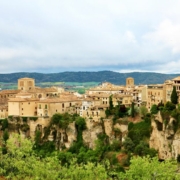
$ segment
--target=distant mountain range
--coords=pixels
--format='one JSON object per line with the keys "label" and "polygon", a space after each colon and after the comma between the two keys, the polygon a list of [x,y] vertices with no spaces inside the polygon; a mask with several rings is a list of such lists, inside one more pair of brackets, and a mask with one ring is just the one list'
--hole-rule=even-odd
{"label": "distant mountain range", "polygon": [[12,83],[17,82],[17,79],[25,77],[35,78],[36,82],[107,82],[105,81],[110,82],[116,84],[124,85],[127,77],[133,77],[135,80],[135,84],[159,84],[164,83],[165,80],[172,79],[175,77],[179,76],[180,74],[165,74],[149,72],[139,72],[125,73],[121,73],[109,71],[99,71],[97,72],[69,72],[51,73],[47,74],[41,73],[31,73],[23,72],[7,74],[0,74],[0,82],[7,82]]}

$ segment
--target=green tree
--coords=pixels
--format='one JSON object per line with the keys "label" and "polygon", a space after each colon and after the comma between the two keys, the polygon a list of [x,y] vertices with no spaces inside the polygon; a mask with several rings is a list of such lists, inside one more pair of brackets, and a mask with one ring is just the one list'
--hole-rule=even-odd
{"label": "green tree", "polygon": [[110,111],[108,107],[105,111],[106,117],[107,119],[110,115]]}
{"label": "green tree", "polygon": [[37,130],[35,133],[35,138],[34,139],[35,143],[35,147],[38,148],[40,146],[42,133],[40,132],[42,131]]}
{"label": "green tree", "polygon": [[124,173],[126,174],[120,173],[119,178],[123,180],[165,180],[180,179],[180,174],[176,172],[178,171],[177,163],[173,162],[175,161],[167,160],[163,162],[159,162],[158,158],[157,157],[151,158],[148,156],[146,157],[134,157],[129,161],[131,162],[129,170],[128,170]]}
{"label": "green tree", "polygon": [[109,98],[109,110],[111,111],[112,110],[114,106],[113,105],[112,94]]}
{"label": "green tree", "polygon": [[171,102],[168,101],[165,105],[166,106],[162,109],[164,110],[171,111],[175,109],[176,109],[176,105]]}
{"label": "green tree", "polygon": [[178,102],[178,96],[176,91],[176,87],[174,86],[173,85],[173,90],[171,94],[171,101],[173,104],[177,104]]}
{"label": "green tree", "polygon": [[135,111],[134,106],[134,102],[132,102],[131,107],[131,117],[135,117]]}
{"label": "green tree", "polygon": [[82,131],[86,129],[86,123],[85,119],[79,116],[79,117],[76,118],[75,123],[78,127],[78,129]]}
{"label": "green tree", "polygon": [[70,179],[81,180],[86,179],[90,180],[99,179],[110,179],[107,170],[109,167],[108,163],[103,164],[87,162],[86,164],[78,164],[76,159],[73,159],[73,156],[69,153],[65,156],[70,161],[68,166],[64,165],[63,167],[59,162],[59,158],[61,161],[63,157],[60,154],[58,159],[58,156],[54,155],[50,157],[44,157],[46,158],[39,157],[35,154],[33,152],[32,148],[33,144],[30,140],[21,138],[22,137],[16,134],[13,134],[9,140],[7,140],[7,154],[0,154],[0,176],[2,176],[6,179],[10,179],[15,180],[15,179],[34,180],[34,179],[41,180],[55,180],[59,179],[64,180]]}
{"label": "green tree", "polygon": [[150,110],[151,114],[157,114],[158,112],[158,108],[156,104],[153,104]]}
{"label": "green tree", "polygon": [[9,134],[7,130],[6,129],[3,133],[3,139],[5,143],[6,143],[9,138]]}
{"label": "green tree", "polygon": [[82,131],[86,129],[86,123],[85,119],[81,117],[77,117],[75,121],[75,123],[77,131],[77,142],[78,140],[81,144],[82,140],[83,142]]}
{"label": "green tree", "polygon": [[139,109],[139,111],[142,117],[144,118],[148,112],[148,110],[145,106],[141,106]]}
{"label": "green tree", "polygon": [[9,120],[6,119],[2,120],[2,130],[6,130],[4,129],[8,128],[8,121]]}
{"label": "green tree", "polygon": [[60,120],[62,119],[62,115],[59,113],[57,113],[53,115],[51,119],[52,120],[52,124],[57,124],[55,125],[59,124]]}
{"label": "green tree", "polygon": [[132,140],[132,139],[128,137],[127,136],[122,144],[125,150],[127,150],[129,152],[133,152],[134,150],[135,145]]}

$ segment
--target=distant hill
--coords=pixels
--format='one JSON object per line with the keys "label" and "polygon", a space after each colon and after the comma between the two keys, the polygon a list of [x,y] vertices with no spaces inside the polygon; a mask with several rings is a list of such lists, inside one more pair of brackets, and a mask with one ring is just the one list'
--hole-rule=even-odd
{"label": "distant hill", "polygon": [[135,84],[158,84],[164,83],[165,80],[171,79],[175,77],[180,75],[180,74],[163,74],[159,73],[143,72],[122,73],[121,73],[109,71],[100,71],[98,72],[68,72],[52,73],[48,74],[38,73],[31,73],[23,72],[7,74],[0,74],[0,82],[9,82],[7,83],[13,82],[11,83],[17,82],[18,77],[19,78],[28,77],[33,78],[38,82],[106,82],[104,81],[110,82],[116,84],[125,84],[125,81],[127,77],[133,77],[135,80]]}

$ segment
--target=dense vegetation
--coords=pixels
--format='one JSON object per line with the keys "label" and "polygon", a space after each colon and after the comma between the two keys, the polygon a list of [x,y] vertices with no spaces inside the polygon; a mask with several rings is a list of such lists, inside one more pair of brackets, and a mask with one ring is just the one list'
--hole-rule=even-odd
{"label": "dense vegetation", "polygon": [[110,165],[108,161],[105,161],[101,163],[95,163],[91,162],[83,163],[78,163],[76,158],[69,157],[69,163],[62,165],[57,153],[53,153],[50,157],[40,157],[35,154],[32,149],[33,144],[30,140],[26,139],[22,139],[19,135],[15,135],[7,141],[8,150],[6,154],[1,154],[0,159],[0,176],[3,178],[15,180],[16,179],[31,180],[29,179],[46,180],[59,180],[57,179],[66,180],[91,180],[98,179],[96,180],[113,179],[130,180],[153,179],[179,179],[180,177],[179,173],[177,173],[177,166],[175,162],[171,161],[159,162],[157,158],[143,157],[135,157],[131,159],[131,164],[129,168],[125,173],[120,171],[113,171],[110,169]]}
{"label": "dense vegetation", "polygon": [[128,77],[132,77],[135,79],[135,83],[138,84],[149,84],[164,83],[165,80],[170,79],[171,79],[178,76],[178,74],[170,74],[150,73],[135,72],[131,73],[120,73],[109,71],[100,71],[98,72],[69,72],[53,73],[49,74],[35,73],[26,73],[26,72],[7,74],[0,74],[1,83],[2,82],[8,82],[12,83],[13,82],[17,82],[18,77],[19,78],[28,77],[36,79],[36,82],[102,82],[107,81],[116,84],[125,84],[125,79]]}

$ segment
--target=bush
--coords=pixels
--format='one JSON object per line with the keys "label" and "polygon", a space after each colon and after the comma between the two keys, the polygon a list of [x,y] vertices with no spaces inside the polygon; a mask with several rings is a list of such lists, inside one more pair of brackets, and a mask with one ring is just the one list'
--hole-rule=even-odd
{"label": "bush", "polygon": [[150,110],[151,114],[157,114],[158,112],[158,108],[156,104],[152,105],[152,106]]}
{"label": "bush", "polygon": [[28,117],[22,117],[23,122],[27,122]]}
{"label": "bush", "polygon": [[121,147],[121,141],[119,140],[113,140],[112,144],[110,146],[110,150],[113,151],[120,151]]}
{"label": "bush", "polygon": [[8,128],[8,121],[9,120],[5,119],[1,121],[2,125],[2,130],[4,130]]}
{"label": "bush", "polygon": [[175,109],[176,109],[176,105],[171,102],[168,101],[165,105],[164,110],[171,111]]}
{"label": "bush", "polygon": [[145,137],[149,138],[150,137],[151,129],[151,124],[149,123],[144,122],[146,121],[142,121],[138,123],[135,123],[133,127],[129,130],[128,134],[128,138],[129,136],[135,144],[135,145],[139,144],[142,139],[143,141],[144,136]]}
{"label": "bush", "polygon": [[39,117],[34,117],[36,116],[32,117],[29,117],[30,120],[36,121],[38,118]]}
{"label": "bush", "polygon": [[134,150],[135,145],[131,138],[127,137],[126,137],[122,144],[126,151],[129,152],[133,152]]}
{"label": "bush", "polygon": [[131,121],[128,125],[128,131],[129,131],[134,127],[134,123],[132,122]]}

